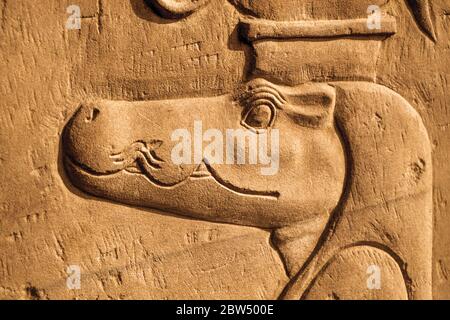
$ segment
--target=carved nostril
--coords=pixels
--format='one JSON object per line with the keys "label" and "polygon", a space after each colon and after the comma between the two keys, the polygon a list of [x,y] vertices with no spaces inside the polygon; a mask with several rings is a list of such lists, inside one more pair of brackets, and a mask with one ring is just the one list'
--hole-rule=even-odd
{"label": "carved nostril", "polygon": [[90,123],[88,122],[93,122],[97,117],[99,115],[100,111],[97,107],[93,107],[88,111],[88,115],[85,119],[85,122]]}

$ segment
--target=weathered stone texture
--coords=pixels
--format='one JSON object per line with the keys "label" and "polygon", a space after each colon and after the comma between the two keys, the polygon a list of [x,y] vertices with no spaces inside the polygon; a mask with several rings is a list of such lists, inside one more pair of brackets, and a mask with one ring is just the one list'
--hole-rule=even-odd
{"label": "weathered stone texture", "polygon": [[[0,298],[5,299],[176,299],[377,298],[450,298],[450,0],[434,0],[428,16],[417,16],[418,7],[407,6],[415,1],[374,1],[394,22],[396,27],[360,40],[359,30],[326,25],[324,30],[346,33],[323,41],[292,33],[297,21],[365,19],[367,5],[351,0],[343,8],[338,1],[299,1],[260,2],[215,0],[199,2],[200,8],[186,7],[186,14],[164,10],[165,1],[123,0],[30,1],[0,0]],[[106,184],[86,176],[66,161],[66,155],[87,167],[101,157],[95,148],[117,134],[106,125],[115,125],[128,134],[152,134],[169,122],[176,129],[178,119],[166,109],[193,107],[185,114],[193,118],[215,107],[223,113],[205,116],[213,123],[233,124],[239,111],[222,112],[221,104],[246,103],[239,99],[267,81],[271,89],[281,93],[291,105],[326,105],[324,120],[297,120],[302,128],[295,127],[281,114],[277,119],[287,134],[301,132],[312,155],[296,159],[299,147],[281,143],[280,160],[290,169],[276,182],[258,180],[252,186],[251,169],[229,173],[227,182],[244,181],[239,190],[281,191],[279,207],[236,200],[223,196],[218,210],[211,194],[206,205],[201,201],[204,190],[196,186],[191,189],[195,205],[188,206],[180,192],[160,200],[127,176]],[[76,111],[92,101],[99,102],[99,120],[120,101],[128,101],[127,110],[93,131],[96,139],[78,123]],[[366,294],[352,295],[359,287],[367,261],[378,261],[392,283],[388,288],[389,296]],[[81,30],[66,30],[67,7],[73,3],[81,7]],[[81,290],[67,290],[67,266],[79,265],[82,271]],[[295,185],[294,162],[317,188],[325,191],[322,199],[304,184]],[[256,34],[242,26],[250,14],[267,25],[252,24]],[[240,219],[252,207],[262,218]],[[305,204],[301,219],[287,213]],[[158,111],[130,116],[140,106]],[[337,206],[344,219],[327,220]],[[327,292],[331,285],[343,287],[347,283],[350,289]],[[314,257],[301,273],[297,273],[312,252]],[[319,207],[323,209],[324,216],[307,216]],[[272,39],[258,39],[266,28]],[[314,223],[297,226],[306,216]],[[331,228],[330,234],[319,239],[324,228]],[[100,173],[105,163],[90,167]],[[313,81],[313,88],[306,89],[304,83]],[[195,211],[205,205],[204,216]],[[308,146],[318,141],[322,149]],[[158,101],[171,101],[159,108]],[[328,160],[332,155],[335,168]]]}

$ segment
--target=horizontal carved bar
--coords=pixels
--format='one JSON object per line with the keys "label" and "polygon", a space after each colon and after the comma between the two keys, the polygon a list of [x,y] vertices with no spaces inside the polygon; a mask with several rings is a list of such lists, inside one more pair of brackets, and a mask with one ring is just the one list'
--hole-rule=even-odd
{"label": "horizontal carved bar", "polygon": [[331,20],[301,21],[284,21],[256,20],[241,20],[241,30],[242,34],[247,40],[252,41],[266,39],[310,38],[320,38],[344,36],[386,35],[388,36],[397,33],[397,28],[395,18],[388,16],[382,18],[381,29],[369,29],[367,23],[367,19]]}

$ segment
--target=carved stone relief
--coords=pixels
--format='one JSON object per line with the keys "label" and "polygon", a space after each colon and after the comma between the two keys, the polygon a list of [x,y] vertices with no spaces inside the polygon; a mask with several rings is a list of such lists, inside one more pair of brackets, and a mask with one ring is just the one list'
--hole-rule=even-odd
{"label": "carved stone relief", "polygon": [[[134,212],[122,222],[129,226],[167,219],[182,229],[188,226],[208,226],[207,242],[223,229],[237,237],[256,232],[245,243],[267,246],[253,263],[270,266],[274,281],[261,293],[257,287],[257,271],[245,296],[269,299],[433,299],[433,217],[436,204],[433,200],[433,143],[416,103],[404,96],[380,77],[380,64],[393,38],[402,37],[403,20],[413,22],[422,41],[435,45],[440,41],[429,0],[399,2],[384,0],[315,1],[311,0],[256,1],[244,0],[131,0],[133,14],[143,17],[141,25],[152,23],[161,28],[184,28],[196,19],[205,23],[205,32],[212,23],[201,17],[223,7],[230,31],[226,49],[241,54],[241,62],[242,78],[214,93],[186,93],[160,97],[153,95],[129,96],[93,94],[85,89],[74,96],[64,96],[75,108],[65,115],[59,142],[60,176],[67,190],[63,197],[80,197],[79,201],[100,203],[96,215],[110,207]],[[151,298],[122,290],[123,274],[138,275],[135,262],[124,262],[132,271],[113,269],[99,279],[102,293],[114,295],[117,289],[125,298],[138,297]],[[183,284],[168,284],[169,266],[151,269],[152,279],[163,292],[160,297],[176,298],[187,296],[175,289]],[[182,39],[184,53],[172,53],[164,49],[160,59],[201,51],[200,44],[189,40],[192,35]],[[240,243],[224,241],[221,245],[232,258],[230,264],[245,263],[247,258],[234,247]],[[213,72],[211,64],[220,63],[217,56],[207,55],[188,62],[206,72]],[[166,246],[181,247],[164,228],[148,226],[153,238],[165,237]],[[217,298],[213,291],[222,292],[220,297],[242,298],[219,284],[212,284],[209,292],[196,297]],[[64,242],[54,234],[63,263],[78,265],[75,255],[68,261]],[[133,64],[155,57],[154,50],[143,47],[137,56],[133,50]],[[191,262],[194,269],[206,260],[220,270],[220,258],[207,255]],[[368,16],[374,8],[380,9],[380,27],[370,28]],[[382,275],[382,285],[374,289],[370,284],[372,271]],[[153,250],[138,240],[138,247],[146,252],[144,260],[151,260]],[[45,298],[53,289],[43,286],[36,298]],[[97,14],[106,10],[109,1],[100,1]],[[182,247],[175,251],[172,261],[183,258]],[[142,282],[147,285],[148,269],[142,267]],[[197,231],[187,237],[188,243],[201,237]],[[71,85],[80,83],[72,67]],[[134,230],[130,239],[141,239],[140,232]],[[403,6],[404,17],[395,10],[397,4]],[[11,297],[20,290],[9,285],[2,288],[11,288]],[[109,287],[109,276],[115,279],[114,290]],[[231,284],[238,281],[231,276],[223,281]],[[195,279],[186,281],[195,292]],[[98,34],[115,31],[111,28],[98,30]],[[159,42],[167,41],[164,34],[158,34]],[[222,73],[232,69],[222,64]],[[81,266],[89,269],[89,262],[84,261]],[[115,19],[110,11],[106,19]],[[55,296],[66,297],[58,290]]]}
{"label": "carved stone relief", "polygon": [[[382,41],[396,31],[395,19],[386,16],[381,30],[367,30],[367,19],[276,21],[256,18],[239,22],[243,37],[254,49],[254,70],[249,73],[249,82],[226,96],[143,102],[97,101],[84,103],[68,125],[63,139],[65,167],[73,183],[82,190],[94,195],[123,203],[153,208],[197,219],[270,229],[273,233],[273,243],[280,253],[290,279],[282,296],[288,298],[325,298],[333,293],[347,297],[369,298],[375,295],[360,282],[354,283],[351,271],[338,287],[320,280],[331,272],[339,276],[345,271],[359,268],[371,259],[384,266],[398,291],[377,292],[377,298],[431,298],[431,269],[427,267],[431,258],[431,161],[428,137],[420,118],[405,100],[387,88],[373,83],[378,50]],[[170,159],[174,144],[169,135],[178,128],[188,128],[198,120],[209,129],[242,128],[243,114],[257,118],[263,107],[267,108],[272,128],[279,129],[283,136],[279,149],[281,170],[270,178],[259,175],[257,165],[212,165],[205,161],[188,165],[174,165]],[[157,5],[177,16],[190,13],[205,3],[156,1]],[[277,14],[277,10],[262,1],[257,5],[273,14]],[[411,246],[411,239],[424,239],[420,249]],[[361,81],[334,82],[335,79],[361,79]],[[414,222],[407,226],[406,215]]]}

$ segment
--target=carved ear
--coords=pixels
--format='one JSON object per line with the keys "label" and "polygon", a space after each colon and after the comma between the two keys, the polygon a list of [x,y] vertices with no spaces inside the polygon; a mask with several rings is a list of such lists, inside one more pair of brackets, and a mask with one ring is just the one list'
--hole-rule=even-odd
{"label": "carved ear", "polygon": [[423,33],[424,32],[432,41],[436,42],[437,41],[433,24],[431,17],[431,10],[429,0],[406,0],[415,18],[416,22]]}
{"label": "carved ear", "polygon": [[145,2],[151,6],[156,10],[158,14],[165,18],[174,19],[181,18],[189,15],[201,7],[205,5],[211,1],[209,0],[145,0]]}
{"label": "carved ear", "polygon": [[284,109],[287,115],[291,117],[296,122],[304,126],[315,128],[332,125],[334,117],[334,111],[336,99],[336,93],[334,88],[324,83],[308,83],[293,87],[285,87],[283,94],[285,95],[288,102]]}

